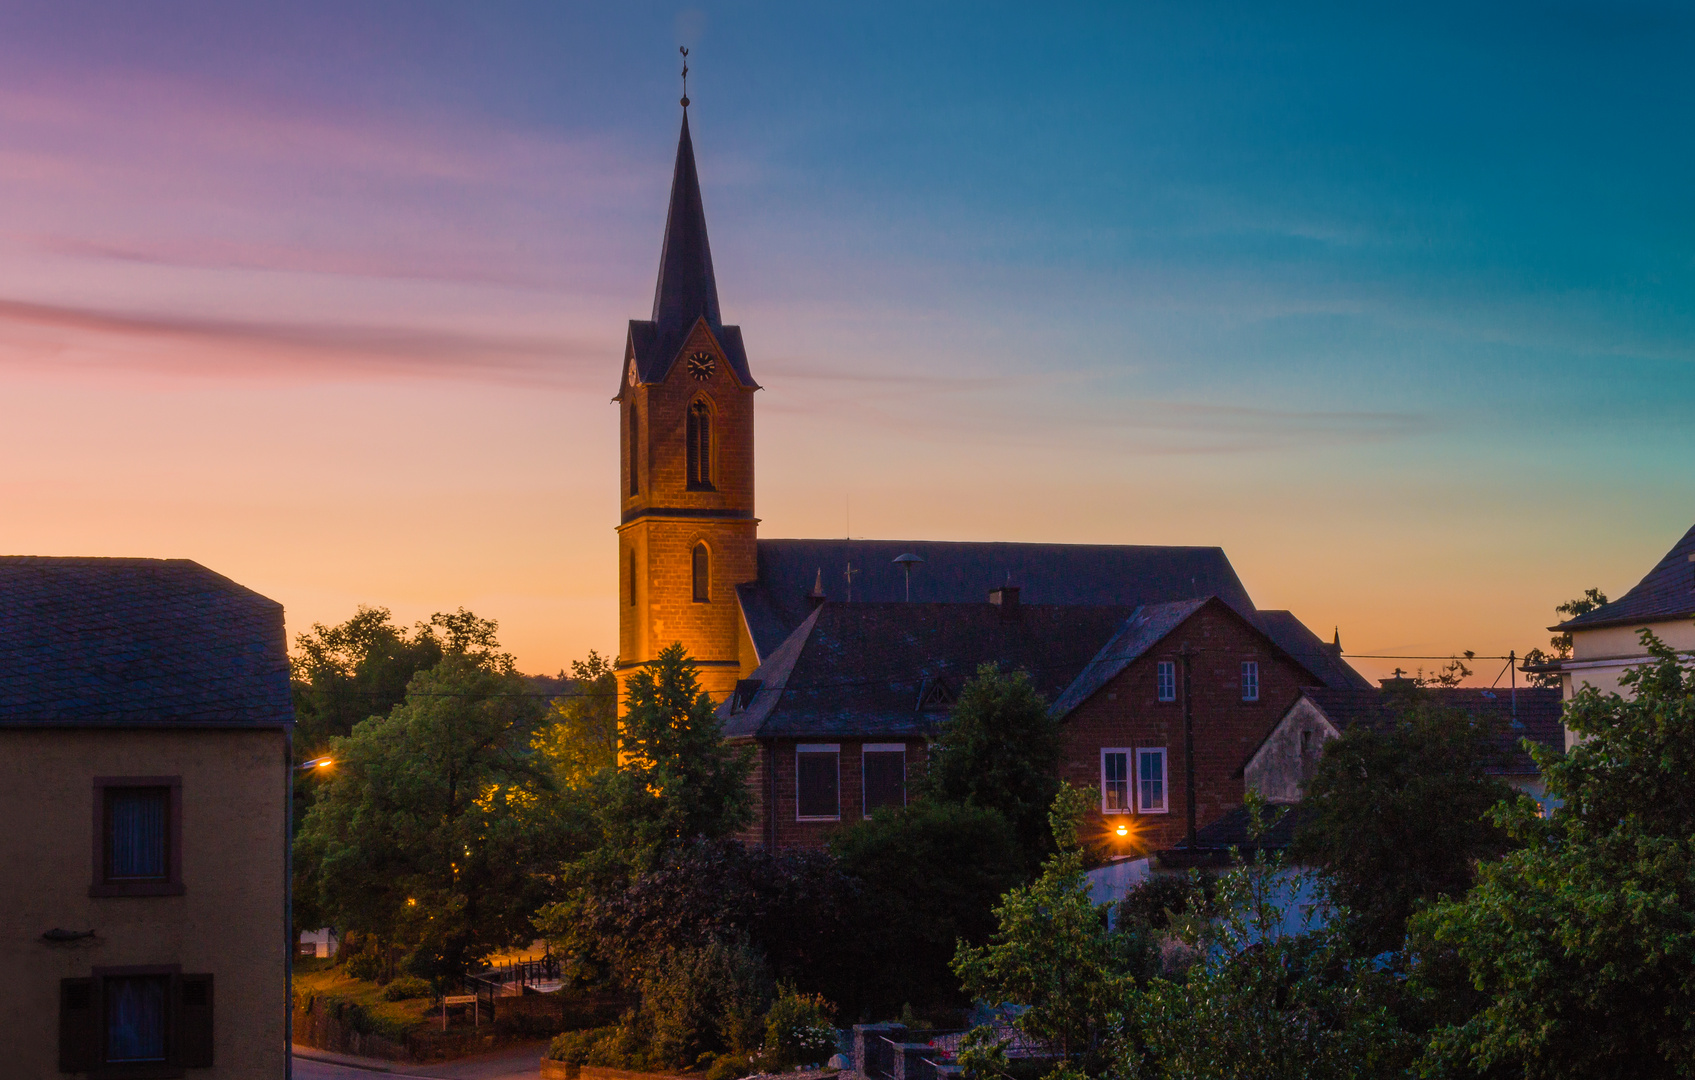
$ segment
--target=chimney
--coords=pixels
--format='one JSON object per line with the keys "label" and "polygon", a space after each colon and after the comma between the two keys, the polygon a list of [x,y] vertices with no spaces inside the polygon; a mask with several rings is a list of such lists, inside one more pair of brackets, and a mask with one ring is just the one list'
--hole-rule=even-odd
{"label": "chimney", "polygon": [[989,592],[989,603],[999,606],[1002,621],[1011,621],[1019,618],[1020,595],[1020,587],[1009,583]]}

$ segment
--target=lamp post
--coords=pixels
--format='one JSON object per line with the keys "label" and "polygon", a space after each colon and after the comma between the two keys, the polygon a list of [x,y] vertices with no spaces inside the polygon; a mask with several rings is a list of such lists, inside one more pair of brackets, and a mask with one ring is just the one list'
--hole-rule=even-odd
{"label": "lamp post", "polygon": [[1192,857],[1197,849],[1194,750],[1191,683],[1191,661],[1193,654],[1187,642],[1183,642],[1178,653],[1182,663],[1183,681],[1183,705],[1187,838],[1187,845]]}
{"label": "lamp post", "polygon": [[901,567],[905,576],[905,600],[910,603],[910,586],[912,570],[917,566],[924,564],[925,560],[916,554],[908,552],[897,557],[891,562]]}

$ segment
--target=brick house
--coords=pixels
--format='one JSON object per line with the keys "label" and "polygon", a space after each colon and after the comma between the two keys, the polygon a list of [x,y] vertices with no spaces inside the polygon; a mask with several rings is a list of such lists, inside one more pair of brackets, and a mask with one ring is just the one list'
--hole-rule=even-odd
{"label": "brick house", "polygon": [[[1240,764],[1301,686],[1369,686],[1289,612],[1257,609],[1222,550],[1212,547],[761,539],[755,509],[754,380],[740,328],[722,321],[687,113],[681,127],[651,318],[629,322],[615,403],[619,406],[619,684],[672,643],[681,643],[698,666],[701,685],[718,703],[727,736],[754,753],[759,823],[748,838],[776,845],[816,845],[878,803],[904,800],[905,783],[962,681],[984,660],[1027,669],[1079,734],[1067,753],[1067,778],[1111,787],[1131,802],[1102,810],[1103,829],[1135,820],[1139,837],[1167,836],[1187,799],[1184,762],[1168,721],[1182,712],[1156,693],[1168,652],[1188,640],[1195,709],[1198,816],[1241,802]],[[1143,632],[1132,628],[1137,615],[1177,618],[1177,603],[1189,604],[1169,629],[1178,645],[1159,638],[1131,662],[1107,664],[1102,646]],[[1164,764],[1165,812],[1129,796],[1116,769],[1140,769],[1146,761]],[[1072,688],[1086,674],[1108,666],[1114,675],[1082,696]],[[1245,663],[1255,664],[1256,701],[1241,698]]]}
{"label": "brick house", "polygon": [[283,1077],[288,1070],[290,731],[293,723],[281,606],[191,561],[179,560],[0,557],[0,806],[10,827],[0,832],[0,969],[7,973],[7,1007],[0,1019],[7,1076],[44,1077],[70,1072],[102,1077]]}

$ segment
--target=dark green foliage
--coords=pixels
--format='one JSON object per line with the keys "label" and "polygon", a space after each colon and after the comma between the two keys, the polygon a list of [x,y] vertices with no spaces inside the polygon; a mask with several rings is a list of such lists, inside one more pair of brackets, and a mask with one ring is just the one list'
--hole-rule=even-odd
{"label": "dark green foliage", "polygon": [[861,950],[855,968],[860,983],[837,1000],[873,1014],[888,1015],[909,1000],[927,1006],[961,1002],[957,983],[948,966],[960,941],[982,945],[996,926],[992,909],[1001,895],[1024,879],[1026,862],[1010,826],[997,811],[976,806],[920,800],[897,812],[879,810],[872,820],[841,831],[830,846],[846,872],[861,884],[857,915],[864,941],[874,941],[877,947]]}
{"label": "dark green foliage", "polygon": [[344,970],[350,978],[366,981],[376,981],[383,973],[385,965],[381,951],[375,948],[366,948],[345,957]]}
{"label": "dark green foliage", "polygon": [[1550,793],[1565,803],[1548,821],[1527,798],[1495,815],[1522,846],[1498,862],[1481,866],[1477,884],[1465,898],[1443,903],[1415,918],[1411,932],[1419,957],[1458,964],[1487,1002],[1475,1015],[1437,1030],[1425,1062],[1433,1075],[1474,1071],[1531,1078],[1684,1077],[1695,1075],[1695,676],[1675,652],[1643,630],[1649,661],[1620,680],[1630,698],[1586,688],[1567,705],[1566,725],[1585,738],[1566,755],[1533,748]]}
{"label": "dark green foliage", "polygon": [[433,990],[429,982],[421,977],[407,975],[394,979],[384,987],[382,995],[385,1001],[397,1001],[410,1000],[433,996]]}
{"label": "dark green foliage", "polygon": [[336,762],[298,834],[299,885],[337,926],[410,951],[410,969],[421,975],[454,976],[498,948],[533,939],[531,916],[545,896],[540,872],[557,865],[581,839],[565,801],[554,797],[549,771],[539,766],[530,747],[546,716],[546,708],[502,659],[452,651],[438,666],[413,678],[406,701],[387,716],[362,720],[349,735],[331,743]]}
{"label": "dark green foliage", "polygon": [[1119,904],[1118,918],[1121,923],[1136,923],[1152,930],[1165,930],[1176,917],[1207,910],[1217,887],[1212,877],[1197,877],[1163,874],[1149,879],[1130,891]]}
{"label": "dark green foliage", "polygon": [[599,814],[609,849],[635,869],[654,867],[667,847],[699,838],[714,839],[732,834],[751,822],[751,799],[745,782],[751,766],[746,755],[724,745],[711,698],[699,689],[695,664],[678,643],[663,649],[655,660],[629,678],[626,688],[626,707],[619,743],[620,763],[599,794]]}
{"label": "dark green foliage", "polygon": [[831,992],[842,986],[860,956],[853,943],[859,884],[823,852],[750,848],[732,840],[701,841],[667,851],[656,868],[628,879],[610,878],[588,883],[575,902],[550,908],[542,921],[562,952],[586,954],[626,984],[633,984],[650,965],[653,953],[704,947],[711,940],[747,940],[764,954],[778,977]]}
{"label": "dark green foliage", "polygon": [[1353,913],[1354,929],[1367,955],[1401,947],[1407,918],[1422,903],[1463,894],[1471,882],[1475,860],[1497,857],[1506,849],[1506,835],[1484,816],[1491,807],[1513,796],[1512,789],[1484,771],[1495,755],[1492,728],[1462,713],[1431,706],[1416,690],[1407,695],[1403,715],[1393,727],[1383,731],[1361,725],[1326,743],[1302,805],[1303,821],[1296,837],[1295,858],[1322,866],[1330,879],[1333,897]]}
{"label": "dark green foliage", "polygon": [[610,662],[592,650],[586,661],[573,661],[571,686],[565,694],[552,702],[551,726],[538,742],[537,749],[552,761],[559,782],[569,788],[585,788],[604,772],[616,766],[619,734],[617,680]]}
{"label": "dark green foliage", "polygon": [[756,1050],[762,1027],[761,1020],[774,998],[774,988],[762,954],[746,942],[725,942],[714,938],[697,947],[670,949],[654,954],[640,981],[641,1010],[627,1020],[647,1043],[650,1064],[685,1069],[720,1053],[746,1053]]}
{"label": "dark green foliage", "polygon": [[989,662],[964,684],[956,704],[931,745],[926,769],[918,785],[920,797],[933,801],[960,804],[996,811],[1006,819],[1026,860],[1027,872],[1032,872],[1052,846],[1047,814],[1060,782],[1056,778],[1061,750],[1060,725],[1048,715],[1047,705],[1024,671],[1004,672]]}

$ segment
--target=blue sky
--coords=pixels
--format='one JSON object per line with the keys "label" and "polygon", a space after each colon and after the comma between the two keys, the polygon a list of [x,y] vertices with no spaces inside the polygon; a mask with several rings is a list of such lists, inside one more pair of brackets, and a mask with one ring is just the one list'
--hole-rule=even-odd
{"label": "blue sky", "polygon": [[339,3],[15,4],[0,13],[0,378],[7,378],[0,539],[12,551],[193,556],[286,602],[293,630],[382,602],[408,618],[463,603],[501,620],[524,665],[544,669],[613,642],[616,431],[609,406],[624,322],[649,308],[677,117],[676,45],[690,45],[692,117],[726,318],[742,323],[759,379],[761,534],[1222,544],[1262,606],[1284,606],[1363,652],[1496,651],[1542,644],[1553,604],[1593,585],[1624,591],[1695,519],[1695,170],[1691,8],[1644,5],[1433,6],[1379,12],[1354,5],[602,5]]}

